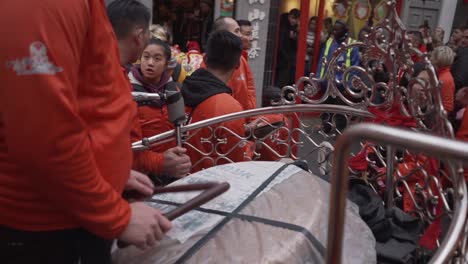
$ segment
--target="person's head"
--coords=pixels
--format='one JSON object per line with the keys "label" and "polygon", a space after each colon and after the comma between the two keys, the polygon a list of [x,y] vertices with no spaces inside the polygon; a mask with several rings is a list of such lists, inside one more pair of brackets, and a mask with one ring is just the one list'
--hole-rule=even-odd
{"label": "person's head", "polygon": [[142,55],[140,59],[141,63],[141,71],[146,81],[157,83],[160,81],[161,77],[168,67],[168,64],[171,58],[171,50],[168,44],[161,40],[156,38],[152,38],[144,49]]}
{"label": "person's head", "polygon": [[323,20],[323,24],[324,28],[323,31],[330,36],[331,35],[333,34],[333,22],[331,17],[327,17]]}
{"label": "person's head", "polygon": [[212,31],[213,32],[224,30],[232,33],[240,38],[242,37],[240,32],[240,28],[237,22],[237,21],[230,17],[219,17],[213,22]]}
{"label": "person's head", "polygon": [[208,15],[211,11],[213,7],[213,0],[201,0],[200,3],[200,13],[203,15]]}
{"label": "person's head", "polygon": [[311,32],[315,32],[317,28],[317,24],[318,18],[317,16],[314,16],[310,18],[308,25],[308,31]]}
{"label": "person's head", "polygon": [[300,14],[300,10],[295,8],[293,9],[291,9],[288,15],[288,20],[290,25],[293,26],[297,26],[299,24]]}
{"label": "person's head", "polygon": [[156,38],[161,40],[167,43],[169,39],[166,31],[163,26],[155,24],[154,24],[150,26],[150,33],[152,38]]}
{"label": "person's head", "polygon": [[419,27],[419,31],[422,35],[423,33],[423,36],[427,34],[429,30],[428,26],[425,24],[421,25]]}
{"label": "person's head", "polygon": [[422,32],[417,31],[413,31],[409,33],[410,39],[413,47],[415,48],[419,48],[423,43],[423,37],[421,33]]}
{"label": "person's head", "polygon": [[436,27],[434,31],[434,35],[438,40],[443,41],[445,33],[445,30],[441,27]]}
{"label": "person's head", "polygon": [[441,68],[447,67],[451,66],[454,60],[455,54],[450,47],[446,46],[439,46],[434,49],[431,54],[431,61],[433,65],[440,69]]}
{"label": "person's head", "polygon": [[452,32],[451,39],[454,43],[458,43],[462,40],[463,36],[463,31],[464,27],[460,25],[454,27]]}
{"label": "person's head", "polygon": [[252,47],[253,37],[253,30],[251,22],[247,20],[237,20],[237,22],[240,28],[241,37],[243,45],[244,50],[248,50]]}
{"label": "person's head", "polygon": [[239,62],[242,51],[242,43],[241,39],[232,33],[228,31],[224,30],[219,30],[211,33],[208,39],[206,52],[205,57],[205,62],[207,66],[208,70],[214,70],[219,71],[225,74],[229,73],[230,74],[239,66]]}
{"label": "person's head", "polygon": [[468,47],[468,27],[465,27],[462,34],[461,47]]}
{"label": "person's head", "polygon": [[335,40],[339,41],[343,41],[343,39],[347,37],[348,33],[348,28],[347,23],[341,20],[337,20],[334,25],[333,29],[333,33]]}
{"label": "person's head", "polygon": [[124,64],[136,61],[147,44],[149,39],[149,32],[150,12],[148,8],[136,0],[115,0],[107,6],[107,14],[117,38],[119,42],[120,50],[125,49],[126,56],[128,61],[124,62]]}
{"label": "person's head", "polygon": [[262,97],[262,106],[265,107],[272,106],[272,101],[275,102],[280,101],[282,96],[281,93],[281,89],[278,87],[272,86],[268,86],[263,90]]}

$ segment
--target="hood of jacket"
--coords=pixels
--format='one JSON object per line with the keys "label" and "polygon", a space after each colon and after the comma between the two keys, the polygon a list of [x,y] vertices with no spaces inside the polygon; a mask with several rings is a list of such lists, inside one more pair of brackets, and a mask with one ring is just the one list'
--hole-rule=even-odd
{"label": "hood of jacket", "polygon": [[183,84],[182,89],[182,94],[184,99],[185,105],[194,108],[198,106],[201,102],[212,96],[217,94],[224,93],[232,94],[232,90],[225,83],[220,80],[215,76],[208,71],[201,68],[196,71],[190,76],[186,78]]}

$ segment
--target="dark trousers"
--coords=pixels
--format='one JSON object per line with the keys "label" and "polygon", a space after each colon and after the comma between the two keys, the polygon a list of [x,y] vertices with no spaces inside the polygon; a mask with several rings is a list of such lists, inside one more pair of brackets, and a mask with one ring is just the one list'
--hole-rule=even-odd
{"label": "dark trousers", "polygon": [[0,226],[0,263],[9,264],[31,264],[29,263],[41,264],[111,264],[111,258],[110,253],[112,242],[98,237],[82,229],[72,229],[42,232],[31,232],[16,230]]}

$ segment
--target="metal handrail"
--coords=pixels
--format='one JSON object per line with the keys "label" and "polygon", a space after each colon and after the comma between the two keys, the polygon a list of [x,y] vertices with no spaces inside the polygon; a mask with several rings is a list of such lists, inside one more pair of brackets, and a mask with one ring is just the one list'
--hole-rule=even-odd
{"label": "metal handrail", "polygon": [[[337,140],[335,146],[335,156],[333,168],[331,192],[330,195],[330,206],[327,244],[327,263],[339,264],[341,263],[344,226],[348,179],[348,162],[349,150],[352,143],[364,140],[369,140],[382,144],[395,146],[417,151],[428,153],[432,156],[438,157],[444,159],[454,159],[468,164],[468,144],[460,141],[412,131],[373,124],[359,124],[349,127]],[[436,253],[431,259],[430,263],[445,263],[455,250],[458,242],[463,234],[465,221],[467,216],[467,208],[468,206],[466,185],[462,176],[458,175],[459,177],[454,178],[455,197],[460,200],[455,199],[454,214],[448,231],[448,235],[443,241]]]}
{"label": "metal handrail", "polygon": [[[330,105],[326,104],[318,105],[300,104],[298,105],[291,105],[268,107],[261,108],[244,111],[208,119],[181,127],[180,129],[182,133],[216,124],[241,118],[246,118],[260,115],[284,113],[294,113],[298,112],[303,113],[313,112],[320,113],[340,113],[355,116],[370,118],[374,117],[372,114],[366,111],[339,105]],[[147,150],[151,144],[175,136],[175,130],[171,130],[136,142],[132,143],[132,150],[135,151]]]}

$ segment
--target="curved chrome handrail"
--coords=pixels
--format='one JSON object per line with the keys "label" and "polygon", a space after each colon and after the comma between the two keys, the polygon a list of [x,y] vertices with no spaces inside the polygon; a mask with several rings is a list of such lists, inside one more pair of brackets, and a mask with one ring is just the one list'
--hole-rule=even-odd
{"label": "curved chrome handrail", "polygon": [[[311,112],[322,113],[338,113],[369,118],[373,118],[373,115],[367,111],[351,108],[347,106],[321,104],[323,105],[317,105],[301,104],[299,105],[291,105],[268,107],[249,110],[230,114],[208,119],[181,127],[181,132],[183,133],[215,124],[241,118],[246,118],[259,115],[285,113],[294,113],[298,112],[305,113]],[[153,143],[175,136],[175,130],[171,130],[136,142],[132,143],[132,151],[138,151],[147,150]]]}
{"label": "curved chrome handrail", "polygon": [[[431,154],[431,156],[439,157],[443,159],[454,159],[468,164],[468,144],[460,141],[412,131],[373,124],[358,124],[350,127],[337,139],[335,146],[335,157],[333,165],[332,182],[330,197],[329,228],[327,242],[327,263],[337,264],[341,263],[342,248],[342,241],[344,229],[345,213],[348,179],[348,162],[349,150],[352,143],[363,140],[370,140],[387,145],[390,144],[395,146]],[[455,211],[447,234],[449,234],[444,240],[441,246],[436,253],[431,259],[430,263],[445,263],[456,249],[458,240],[462,237],[468,210],[467,189],[462,175],[458,174],[458,178],[454,180],[455,195],[459,200],[455,199]]]}

